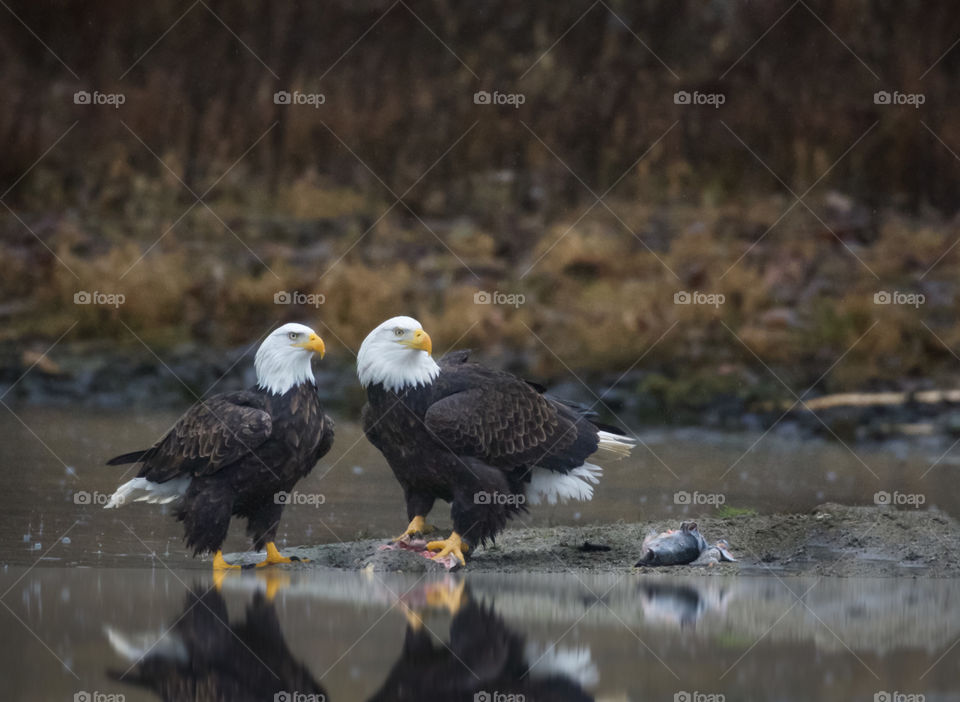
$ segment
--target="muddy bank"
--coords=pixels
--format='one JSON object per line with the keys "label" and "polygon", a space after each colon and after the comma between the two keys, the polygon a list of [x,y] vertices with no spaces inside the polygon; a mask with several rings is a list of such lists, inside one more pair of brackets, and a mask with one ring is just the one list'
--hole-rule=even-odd
{"label": "muddy bank", "polygon": [[[692,426],[728,432],[769,431],[775,436],[861,443],[913,440],[946,450],[960,435],[960,405],[952,393],[940,402],[912,402],[913,394],[932,389],[932,383],[902,391],[908,399],[895,405],[837,405],[808,411],[787,394],[775,379],[752,376],[718,376],[709,369],[671,379],[655,370],[582,374],[590,388],[563,375],[547,379],[532,372],[537,360],[531,353],[479,353],[484,361],[545,383],[555,395],[590,405],[597,405],[609,423],[625,422],[629,427]],[[17,344],[0,342],[0,393],[20,406],[77,406],[104,409],[139,407],[181,410],[205,394],[243,389],[255,383],[252,360],[256,344],[222,348],[187,342],[161,352],[162,361],[143,346],[117,348],[101,344],[60,344],[53,353],[43,356],[41,346],[24,348]],[[366,398],[356,380],[352,353],[342,349],[313,368],[328,408],[345,415],[356,416]],[[807,399],[814,403],[824,397],[813,394]]]}
{"label": "muddy bank", "polygon": [[[960,577],[960,523],[944,514],[933,511],[905,511],[882,507],[859,507],[825,504],[807,514],[783,514],[697,519],[700,529],[709,540],[725,537],[738,561],[709,567],[687,566],[643,569],[651,575],[814,575],[848,577],[882,577],[901,576]],[[495,547],[480,548],[467,565],[467,571],[495,573],[609,572],[632,570],[640,554],[640,544],[647,533],[678,527],[677,520],[599,526],[510,529],[502,535]],[[442,569],[417,553],[380,549],[387,540],[367,540],[294,549],[290,552],[311,559],[304,567],[417,573]]]}

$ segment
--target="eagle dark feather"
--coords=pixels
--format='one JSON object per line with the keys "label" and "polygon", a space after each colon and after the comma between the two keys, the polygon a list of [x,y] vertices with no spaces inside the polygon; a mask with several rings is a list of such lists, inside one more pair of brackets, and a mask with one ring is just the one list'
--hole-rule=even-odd
{"label": "eagle dark feather", "polygon": [[217,395],[193,406],[161,440],[137,460],[144,465],[138,475],[154,482],[163,482],[183,475],[196,476],[209,475],[253,452],[271,435],[273,424],[270,414],[265,411],[264,394],[252,391],[243,391]]}
{"label": "eagle dark feather", "polygon": [[459,454],[478,458],[495,467],[511,470],[536,465],[553,470],[569,470],[582,464],[589,455],[596,451],[598,444],[596,436],[581,436],[577,423],[582,420],[567,406],[551,401],[527,383],[507,373],[472,363],[445,364],[441,362],[442,371],[435,383],[437,395],[450,392],[430,405],[424,416],[426,427],[440,443]]}
{"label": "eagle dark feather", "polygon": [[226,537],[231,517],[235,515],[248,519],[248,532],[258,550],[274,538],[284,505],[275,499],[277,493],[290,491],[330,449],[333,439],[333,421],[323,413],[318,394],[312,383],[303,383],[278,396],[259,389],[219,394],[193,406],[164,437],[148,450],[129,453],[111,460],[110,464],[125,462],[141,462],[137,477],[159,485],[180,479],[190,481],[186,491],[177,502],[176,517],[184,522],[187,544],[197,553],[218,551]]}
{"label": "eagle dark feather", "polygon": [[575,483],[583,474],[588,458],[600,448],[600,431],[584,408],[546,396],[542,388],[507,373],[468,361],[470,352],[455,352],[439,360],[439,372],[431,382],[390,391],[377,382],[367,386],[368,402],[361,415],[366,436],[385,456],[404,491],[409,519],[427,514],[437,498],[450,502],[455,531],[468,543],[483,543],[503,529],[510,517],[526,509],[526,493],[537,470],[561,477],[580,471],[569,479]]}

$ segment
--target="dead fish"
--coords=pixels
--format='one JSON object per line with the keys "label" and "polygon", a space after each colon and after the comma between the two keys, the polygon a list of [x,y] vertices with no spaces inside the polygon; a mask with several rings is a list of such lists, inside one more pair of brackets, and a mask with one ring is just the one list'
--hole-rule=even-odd
{"label": "dead fish", "polygon": [[729,543],[724,539],[719,539],[714,544],[707,547],[691,565],[706,565],[711,566],[722,561],[726,561],[735,562],[736,560],[729,551]]}
{"label": "dead fish", "polygon": [[721,561],[735,561],[729,550],[729,545],[723,538],[710,546],[699,532],[696,522],[683,522],[679,530],[671,530],[647,537],[642,544],[643,554],[635,566],[685,565],[693,563],[709,565]]}

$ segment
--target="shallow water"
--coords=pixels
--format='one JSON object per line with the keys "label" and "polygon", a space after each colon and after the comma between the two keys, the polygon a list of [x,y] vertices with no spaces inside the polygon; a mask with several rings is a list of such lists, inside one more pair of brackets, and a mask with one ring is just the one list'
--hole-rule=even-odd
{"label": "shallow water", "polygon": [[[960,581],[777,578],[772,576],[678,578],[637,572],[587,576],[582,574],[413,576],[342,573],[305,569],[228,575],[218,596],[206,564],[184,554],[179,527],[162,508],[139,504],[105,512],[99,505],[123,478],[123,469],[103,466],[104,458],[152,443],[176,418],[175,413],[126,414],[21,408],[0,417],[0,616],[3,621],[0,662],[5,699],[72,699],[79,693],[123,694],[126,700],[155,699],[201,681],[212,699],[273,699],[277,691],[323,694],[330,700],[401,699],[474,699],[479,692],[527,695],[525,699],[690,700],[721,694],[727,699],[873,699],[878,692],[925,694],[927,700],[960,699]],[[849,450],[843,446],[767,436],[750,450],[758,436],[717,435],[692,430],[645,433],[634,458],[609,466],[591,504],[535,508],[523,521],[531,525],[630,521],[711,513],[714,506],[676,504],[676,491],[723,496],[726,505],[768,511],[803,510],[825,501],[872,503],[876,490],[923,495],[926,504],[960,515],[960,497],[953,488],[957,467],[949,453],[930,469],[944,450],[919,443]],[[297,504],[285,510],[280,545],[320,543],[396,533],[406,523],[399,490],[382,459],[351,424],[339,421],[335,447],[297,491],[323,504]],[[249,547],[237,524],[225,550],[242,553]],[[411,610],[423,614],[421,633],[407,630]],[[433,522],[448,526],[446,510],[439,504]],[[456,586],[465,581],[466,590],[454,609]],[[393,688],[405,674],[406,698]],[[277,592],[272,604],[261,594],[269,587]]]}
{"label": "shallow water", "polygon": [[[0,664],[7,699],[72,699],[77,692],[123,695],[127,701],[158,699],[158,690],[206,689],[213,699],[273,699],[278,692],[324,695],[329,700],[407,699],[485,699],[477,693],[525,694],[527,700],[672,700],[681,692],[724,695],[726,700],[870,700],[883,691],[925,694],[927,700],[957,699],[960,622],[957,606],[960,584],[949,580],[839,580],[752,578],[676,578],[630,574],[614,576],[450,576],[443,578],[313,571],[229,574],[219,595],[205,569],[77,569],[9,567],[0,577],[6,608]],[[419,634],[408,627],[407,607],[423,619]],[[263,594],[271,581],[279,591],[271,603]],[[466,581],[466,588],[457,601],[457,584]]]}

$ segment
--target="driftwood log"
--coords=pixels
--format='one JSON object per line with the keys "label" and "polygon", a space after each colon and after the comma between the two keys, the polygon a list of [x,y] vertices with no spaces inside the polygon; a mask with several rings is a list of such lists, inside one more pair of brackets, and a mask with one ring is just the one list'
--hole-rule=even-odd
{"label": "driftwood log", "polygon": [[[951,403],[960,403],[960,390],[928,390],[915,392],[841,393],[812,398],[799,403],[799,407],[813,411],[843,407],[897,406],[912,403],[930,404]],[[789,408],[798,403],[794,401],[786,401],[782,403],[782,408]]]}

